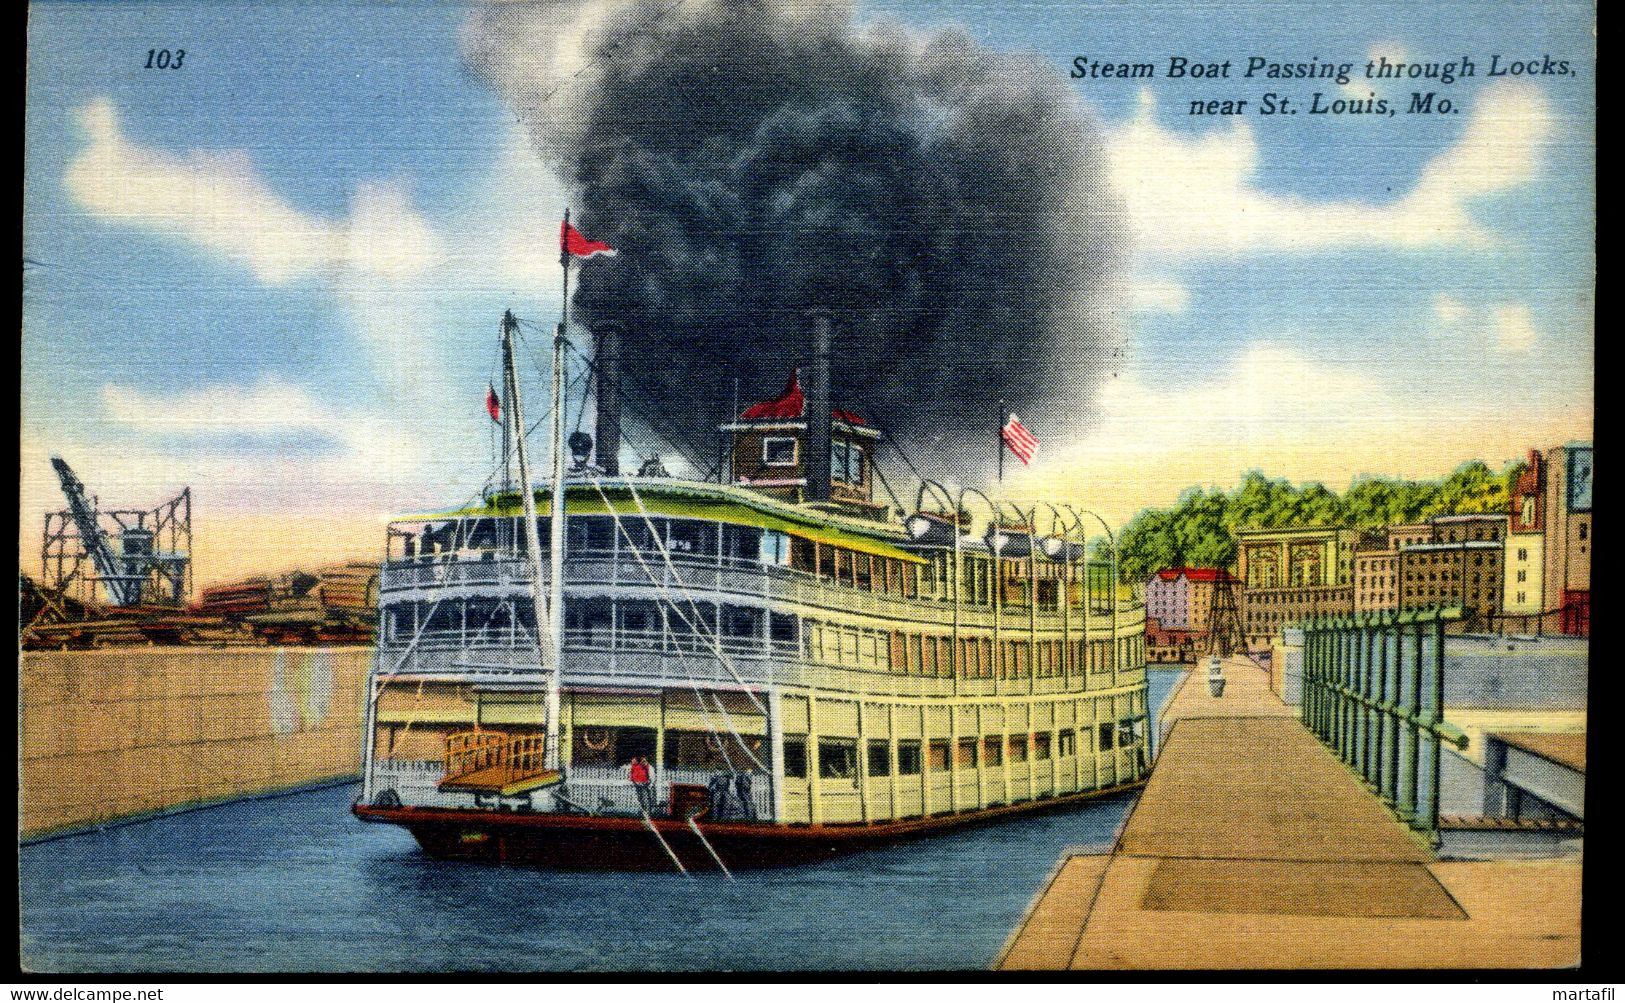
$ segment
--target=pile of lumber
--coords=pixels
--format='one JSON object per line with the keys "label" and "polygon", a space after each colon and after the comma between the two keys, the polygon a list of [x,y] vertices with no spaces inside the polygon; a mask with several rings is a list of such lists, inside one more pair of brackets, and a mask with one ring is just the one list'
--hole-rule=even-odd
{"label": "pile of lumber", "polygon": [[32,614],[21,621],[20,643],[30,649],[78,649],[147,644],[216,646],[283,644],[363,644],[373,642],[378,600],[378,568],[372,564],[353,562],[323,567],[313,572],[297,571],[275,576],[257,576],[204,588],[191,608],[153,606],[121,607],[70,606],[62,597],[50,595],[24,576],[20,577],[20,598],[24,609]]}
{"label": "pile of lumber", "polygon": [[273,582],[268,578],[254,578],[225,585],[212,586],[201,590],[201,598],[192,608],[199,613],[220,616],[237,616],[262,612],[271,608],[274,596]]}

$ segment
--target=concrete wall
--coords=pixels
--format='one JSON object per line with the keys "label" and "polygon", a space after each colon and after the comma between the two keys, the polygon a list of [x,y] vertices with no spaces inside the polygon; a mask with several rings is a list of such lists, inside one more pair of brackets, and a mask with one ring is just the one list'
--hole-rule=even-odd
{"label": "concrete wall", "polygon": [[1576,711],[1586,708],[1589,644],[1588,639],[1553,637],[1523,639],[1497,636],[1447,637],[1445,649],[1444,705],[1448,708],[1472,708]]}
{"label": "concrete wall", "polygon": [[77,652],[24,652],[20,659],[20,832],[23,839],[134,817],[358,775],[366,677],[373,649],[135,647]]}

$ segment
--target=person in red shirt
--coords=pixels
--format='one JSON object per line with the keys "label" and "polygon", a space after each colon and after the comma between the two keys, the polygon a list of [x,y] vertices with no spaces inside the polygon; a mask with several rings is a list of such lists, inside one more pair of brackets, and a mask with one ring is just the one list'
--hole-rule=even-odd
{"label": "person in red shirt", "polygon": [[635,756],[630,765],[630,779],[634,787],[640,808],[645,815],[653,814],[653,800],[651,780],[651,772],[648,764],[642,756]]}

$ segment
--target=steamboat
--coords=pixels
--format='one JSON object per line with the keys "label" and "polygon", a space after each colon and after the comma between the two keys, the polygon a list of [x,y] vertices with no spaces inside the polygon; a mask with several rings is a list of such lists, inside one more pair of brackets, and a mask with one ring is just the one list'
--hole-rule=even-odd
{"label": "steamboat", "polygon": [[517,321],[503,317],[504,395],[487,401],[518,464],[518,487],[495,486],[468,508],[391,523],[380,578],[377,659],[369,681],[359,819],[404,826],[433,857],[593,868],[716,870],[791,864],[1133,788],[1148,774],[1144,610],[1118,585],[1114,562],[1089,559],[1087,514],[1065,505],[1019,505],[923,480],[910,513],[875,500],[875,450],[885,434],[867,417],[831,406],[831,314],[808,315],[809,377],[720,426],[727,457],[715,482],[665,476],[656,458],[632,475],[622,473],[617,329],[595,327],[596,434],[564,435],[565,326],[553,337],[553,474],[544,487],[531,482],[513,348]]}

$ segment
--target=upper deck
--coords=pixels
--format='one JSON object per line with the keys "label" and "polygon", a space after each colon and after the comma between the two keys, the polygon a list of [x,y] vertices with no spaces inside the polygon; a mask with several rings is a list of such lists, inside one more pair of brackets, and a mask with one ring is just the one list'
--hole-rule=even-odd
{"label": "upper deck", "polygon": [[[987,538],[939,533],[913,538],[900,525],[850,518],[713,483],[621,478],[568,485],[565,574],[565,675],[575,680],[625,684],[678,676],[740,686],[790,676],[843,689],[903,688],[920,694],[1054,692],[1080,688],[1091,675],[1101,684],[1139,666],[1143,610],[1098,580],[1087,590],[1080,544],[1042,546],[1037,537],[1005,535],[996,555]],[[534,612],[517,495],[508,495],[476,508],[392,523],[381,581],[381,648],[392,671],[441,674],[475,670],[498,677],[534,667]],[[545,553],[549,520],[538,518]]]}

